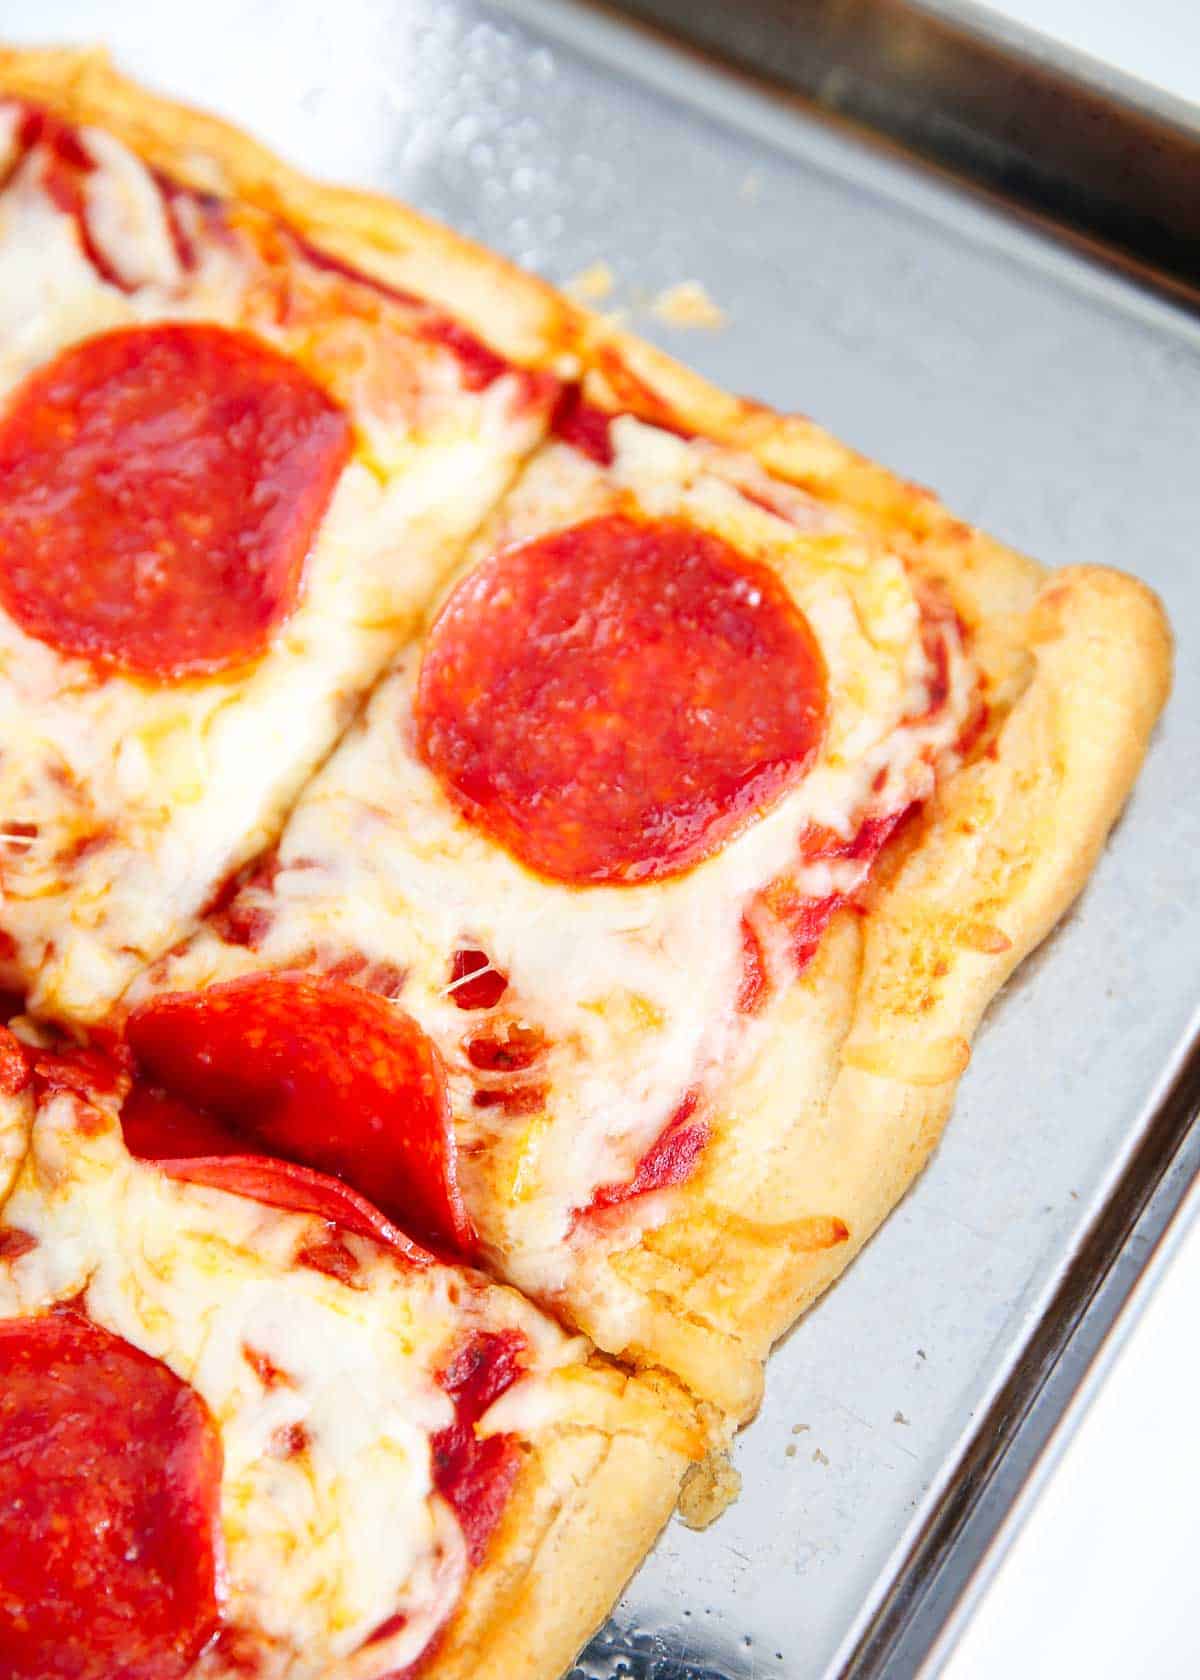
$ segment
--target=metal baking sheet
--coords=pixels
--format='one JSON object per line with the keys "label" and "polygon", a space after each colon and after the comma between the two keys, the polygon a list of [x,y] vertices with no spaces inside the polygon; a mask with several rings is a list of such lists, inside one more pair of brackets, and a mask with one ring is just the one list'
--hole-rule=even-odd
{"label": "metal baking sheet", "polygon": [[[729,387],[815,416],[858,447],[937,489],[961,513],[1053,564],[1096,560],[1137,570],[1162,592],[1180,636],[1178,688],[1140,785],[1081,904],[989,1012],[952,1124],[927,1173],[855,1265],[774,1355],[764,1410],[737,1447],[743,1496],[707,1534],[673,1525],[576,1672],[580,1680],[762,1680],[914,1673],[1200,1157],[1194,1129],[1200,962],[1200,569],[1194,557],[1200,514],[1194,435],[1200,406],[1200,322],[957,184],[608,13],[569,2],[449,0],[218,0],[180,9],[145,0],[44,0],[0,6],[4,34],[16,39],[105,39],[132,73],[231,116],[312,171],[393,191],[559,281],[604,260],[632,325]],[[652,299],[679,280],[699,280],[726,316],[720,330],[684,332],[653,312]]]}

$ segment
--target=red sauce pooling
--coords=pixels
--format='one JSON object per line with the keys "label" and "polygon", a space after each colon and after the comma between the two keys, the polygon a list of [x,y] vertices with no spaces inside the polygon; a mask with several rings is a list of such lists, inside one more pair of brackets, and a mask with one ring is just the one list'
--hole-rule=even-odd
{"label": "red sauce pooling", "polygon": [[518,1116],[536,1113],[545,1106],[547,1091],[545,1086],[533,1083],[519,1083],[506,1086],[482,1087],[476,1089],[471,1100],[477,1109],[501,1108],[507,1115]]}
{"label": "red sauce pooling", "polygon": [[[797,972],[802,971],[814,957],[826,928],[836,913],[853,901],[854,894],[837,892],[818,898],[804,898],[787,882],[772,884],[759,896],[771,913],[786,926],[790,940],[792,957]],[[828,831],[811,831],[802,845],[803,858],[809,862],[830,859],[847,859],[872,865],[888,840],[910,812],[908,806],[881,817],[868,818],[851,838],[844,839]]]}
{"label": "red sauce pooling", "polygon": [[455,1422],[432,1438],[435,1485],[459,1518],[473,1566],[480,1563],[500,1518],[520,1466],[520,1451],[512,1436],[499,1435],[478,1441],[473,1426],[523,1372],[529,1345],[521,1331],[508,1330],[475,1334],[456,1355],[438,1380],[455,1403]]}
{"label": "red sauce pooling", "polygon": [[77,238],[83,255],[102,280],[124,291],[133,289],[114,267],[93,237],[88,219],[84,180],[97,167],[76,129],[51,114],[36,108],[28,108],[17,133],[17,145],[21,156],[39,145],[44,153],[41,174],[42,185],[51,202],[74,221]]}
{"label": "red sauce pooling", "polygon": [[27,633],[65,653],[159,682],[212,673],[259,658],[299,600],[304,562],[350,450],[350,427],[343,413],[297,365],[249,336],[204,323],[123,328],[74,345],[23,383],[0,420],[0,603]]}
{"label": "red sauce pooling", "polygon": [[306,263],[312,267],[360,285],[405,307],[418,308],[427,307],[417,294],[391,285],[379,278],[368,275],[345,260],[321,248],[299,234],[292,233],[290,238]]}
{"label": "red sauce pooling", "polygon": [[455,952],[452,960],[450,981],[451,995],[457,1007],[463,1011],[489,1010],[496,1007],[509,987],[507,977],[492,966],[487,954],[475,948],[461,948]]}
{"label": "red sauce pooling", "polygon": [[737,996],[736,1005],[739,1012],[745,1015],[753,1015],[761,1009],[766,1001],[769,985],[764,953],[761,942],[750,920],[743,915],[741,926],[742,952],[742,974]]}
{"label": "red sauce pooling", "polygon": [[[611,465],[615,457],[610,427],[626,410],[609,411],[588,402],[577,385],[565,389],[551,420],[551,433],[602,467]],[[686,440],[697,436],[695,432],[680,424],[646,385],[637,394],[641,400],[632,400],[629,412],[660,429]]]}
{"label": "red sauce pooling", "polygon": [[[474,1438],[474,1423],[520,1374],[527,1341],[519,1331],[479,1333],[468,1341],[439,1380],[456,1401],[456,1422],[432,1439],[435,1485],[454,1510],[465,1538],[470,1562],[476,1567],[486,1554],[487,1544],[499,1522],[521,1465],[521,1452],[512,1437],[498,1436],[481,1443]],[[439,1630],[417,1659],[401,1671],[389,1674],[385,1680],[419,1680],[435,1657],[445,1629]],[[368,1646],[401,1632],[408,1620],[402,1612],[391,1617],[372,1633]]]}
{"label": "red sauce pooling", "polygon": [[447,316],[434,316],[420,327],[422,336],[447,348],[455,355],[461,366],[464,384],[468,390],[477,391],[484,389],[511,370],[508,362],[462,325]]}
{"label": "red sauce pooling", "polygon": [[807,623],[776,575],[710,534],[678,521],[646,522],[612,514],[501,552],[476,567],[455,589],[428,637],[418,688],[416,712],[420,753],[471,820],[537,873],[577,885],[647,881],[678,873],[718,850],[801,777],[818,749],[824,725],[825,679],[822,657]]}
{"label": "red sauce pooling", "polygon": [[180,1680],[218,1628],[220,1436],[198,1395],[162,1364],[73,1312],[57,1311],[37,1317],[0,1321],[0,1672],[9,1680]]}
{"label": "red sauce pooling", "polygon": [[610,435],[611,415],[599,408],[584,401],[577,386],[566,389],[552,418],[551,429],[553,434],[601,466],[610,466],[615,458]]}
{"label": "red sauce pooling", "polygon": [[0,1228],[0,1261],[14,1262],[38,1246],[38,1239],[27,1231],[14,1227]]}
{"label": "red sauce pooling", "polygon": [[38,1049],[30,1051],[35,1091],[39,1100],[60,1092],[69,1091],[89,1100],[114,1094],[119,1090],[128,1072],[127,1058],[119,1051],[115,1053],[110,1048],[93,1045],[87,1047],[67,1046],[57,1049]]}
{"label": "red sauce pooling", "polygon": [[707,1123],[697,1116],[698,1092],[689,1092],[656,1141],[642,1159],[633,1177],[625,1183],[604,1186],[596,1191],[591,1204],[591,1210],[615,1207],[641,1195],[683,1183],[690,1177],[710,1135]]}
{"label": "red sauce pooling", "polygon": [[504,1033],[476,1033],[466,1043],[467,1057],[472,1067],[480,1071],[501,1074],[530,1069],[543,1055],[547,1047],[545,1036],[540,1028],[515,1023],[509,1023]]}
{"label": "red sauce pooling", "polygon": [[291,238],[309,266],[339,277],[418,313],[410,328],[415,335],[450,351],[459,363],[465,388],[473,392],[484,390],[508,373],[517,377],[525,387],[526,403],[547,402],[559,388],[559,381],[551,374],[518,367],[492,348],[467,327],[415,293],[399,288],[368,274],[297,235]]}
{"label": "red sauce pooling", "polygon": [[32,1075],[32,1070],[26,1049],[6,1026],[0,1026],[0,1097],[12,1097],[17,1095],[29,1085]]}
{"label": "red sauce pooling", "polygon": [[[337,980],[297,973],[256,974],[212,986],[204,992],[167,994],[151,999],[130,1014],[125,1032],[144,1084],[160,1088],[151,1098],[137,1098],[131,1110],[134,1126],[167,1132],[172,1113],[198,1109],[225,1130],[233,1144],[206,1153],[266,1154],[344,1181],[397,1225],[442,1248],[471,1250],[475,1235],[458,1187],[456,1145],[441,1062],[431,1042],[412,1019],[377,995]],[[138,1146],[155,1157],[194,1152],[191,1130],[182,1148]]]}
{"label": "red sauce pooling", "polygon": [[167,230],[177,259],[184,273],[194,270],[197,264],[197,253],[193,240],[185,228],[180,212],[181,205],[186,201],[210,209],[216,201],[182,187],[160,172],[153,171],[153,178],[161,196]]}

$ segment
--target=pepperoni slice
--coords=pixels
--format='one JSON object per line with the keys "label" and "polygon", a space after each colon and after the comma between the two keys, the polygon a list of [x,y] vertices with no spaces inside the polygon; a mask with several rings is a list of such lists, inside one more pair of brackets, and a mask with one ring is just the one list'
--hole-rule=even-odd
{"label": "pepperoni slice", "polygon": [[345,416],[299,366],[249,336],[208,324],[170,324],[117,330],[73,346],[23,384],[0,423],[0,603],[27,633],[65,653],[148,679],[173,680],[241,665],[261,655],[298,600],[305,559],[350,449],[350,426]]}
{"label": "pepperoni slice", "polygon": [[199,1396],[164,1365],[75,1313],[54,1311],[44,1316],[0,1322],[0,1671],[7,1680],[172,1680],[187,1674],[218,1623],[218,1515],[222,1450],[216,1426]]}
{"label": "pepperoni slice", "polygon": [[134,1080],[121,1108],[121,1123],[126,1147],[136,1158],[148,1160],[175,1179],[207,1185],[290,1211],[314,1214],[348,1231],[371,1238],[415,1265],[427,1265],[432,1258],[366,1199],[340,1180],[288,1161],[245,1154],[245,1138],[230,1124],[139,1078]]}
{"label": "pepperoni slice", "polygon": [[469,818],[534,871],[573,884],[638,882],[678,873],[719,849],[805,772],[818,747],[823,727],[825,686],[822,657],[808,625],[775,574],[710,534],[674,521],[651,523],[613,514],[493,555],[460,583],[433,626],[419,678],[417,709],[419,750]]}
{"label": "pepperoni slice", "polygon": [[178,1158],[156,1158],[155,1163],[171,1178],[219,1189],[289,1211],[313,1214],[354,1234],[370,1238],[416,1267],[430,1264],[433,1258],[362,1196],[341,1181],[296,1164],[263,1156],[229,1154]]}
{"label": "pepperoni slice", "polygon": [[[456,1149],[442,1066],[432,1043],[411,1018],[380,997],[340,980],[294,973],[250,975],[197,993],[166,994],[141,1005],[127,1020],[127,1038],[144,1081],[228,1128],[230,1145],[206,1153],[274,1155],[344,1180],[396,1224],[435,1245],[464,1250],[473,1246],[474,1234],[457,1183]],[[180,1148],[140,1149],[164,1156],[194,1153],[196,1134],[189,1131]]]}

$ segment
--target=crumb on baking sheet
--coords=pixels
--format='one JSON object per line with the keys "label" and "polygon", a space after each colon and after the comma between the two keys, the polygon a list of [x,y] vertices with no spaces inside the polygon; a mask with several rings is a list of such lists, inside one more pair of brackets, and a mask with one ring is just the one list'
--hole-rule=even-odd
{"label": "crumb on baking sheet", "polygon": [[684,1524],[694,1529],[704,1529],[717,1519],[738,1496],[741,1488],[741,1476],[732,1464],[727,1453],[714,1451],[699,1463],[691,1466],[684,1476],[679,1501],[679,1511]]}
{"label": "crumb on baking sheet", "polygon": [[651,301],[650,310],[659,319],[674,327],[713,329],[723,326],[726,318],[724,313],[710,297],[702,284],[696,281],[684,281],[664,289]]}
{"label": "crumb on baking sheet", "polygon": [[812,1462],[827,1466],[830,1462],[828,1457],[820,1448],[816,1448],[812,1456]]}
{"label": "crumb on baking sheet", "polygon": [[598,303],[609,297],[615,288],[616,281],[613,271],[606,262],[597,261],[567,281],[564,290],[573,301],[584,303]]}
{"label": "crumb on baking sheet", "polygon": [[907,1426],[910,1421],[900,1410],[896,1410],[893,1419],[894,1423]]}

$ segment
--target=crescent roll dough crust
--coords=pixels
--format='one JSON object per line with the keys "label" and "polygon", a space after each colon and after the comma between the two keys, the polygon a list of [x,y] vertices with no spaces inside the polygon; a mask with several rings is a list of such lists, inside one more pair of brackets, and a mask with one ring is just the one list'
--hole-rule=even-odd
{"label": "crescent roll dough crust", "polygon": [[[396,1665],[385,1642],[369,1639],[343,1656],[344,1629],[361,1629],[366,1606],[387,1609],[387,1594],[352,1562],[360,1547],[414,1559],[409,1581],[423,1579],[421,1512],[431,1491],[420,1466],[430,1438],[430,1371],[457,1334],[517,1331],[527,1338],[528,1377],[501,1396],[479,1427],[517,1443],[517,1477],[481,1565],[469,1567],[448,1616],[415,1659],[425,1680],[556,1675],[600,1622],[674,1506],[682,1474],[708,1450],[716,1423],[665,1376],[632,1374],[594,1356],[513,1292],[432,1262],[414,1266],[361,1236],[350,1236],[340,1271],[314,1270],[308,1259],[331,1229],[318,1214],[286,1210],[169,1178],[125,1153],[118,1117],[123,1088],[104,1082],[96,1093],[46,1087],[39,1097],[24,1161],[0,1219],[0,1320],[40,1314],[64,1302],[81,1303],[94,1322],[170,1365],[209,1404],[223,1434],[222,1513],[228,1603],[236,1646],[207,1649],[196,1672],[232,1676],[247,1649],[263,1676],[321,1675],[323,1680],[373,1680]],[[302,1461],[253,1443],[285,1414],[300,1420]],[[411,1619],[441,1616],[436,1574],[427,1599],[418,1589]],[[380,1483],[388,1503],[376,1507],[363,1489],[364,1478]],[[310,1555],[293,1569],[297,1546]]]}
{"label": "crescent roll dough crust", "polygon": [[[697,1394],[744,1420],[756,1408],[768,1349],[853,1258],[924,1166],[949,1116],[979,1019],[1013,970],[1051,930],[1082,890],[1135,780],[1171,682],[1172,638],[1157,596],[1137,579],[1106,568],[1081,566],[1050,572],[953,517],[931,493],[862,458],[802,417],[783,416],[725,394],[655,350],[597,318],[582,318],[587,393],[598,403],[716,439],[753,456],[776,477],[804,488],[885,538],[913,569],[941,582],[969,630],[990,724],[963,767],[947,778],[916,824],[885,852],[865,916],[845,910],[832,923],[810,968],[768,1003],[763,1048],[726,1088],[715,1136],[663,1222],[607,1262],[621,1306],[619,1339],[602,1317],[580,1316],[581,1326],[612,1352],[669,1367]],[[631,1319],[626,1292],[632,1287],[640,1306]]]}
{"label": "crescent roll dough crust", "polygon": [[[0,49],[0,93],[43,104],[68,121],[104,127],[152,165],[186,186],[239,200],[288,221],[324,250],[401,292],[408,289],[460,316],[500,353],[525,365],[546,365],[567,348],[574,335],[572,308],[550,286],[395,201],[376,194],[320,184],[295,171],[234,126],[149,91],[114,70],[103,49],[49,48],[45,49]],[[562,366],[569,373],[575,364],[567,357]]]}
{"label": "crescent roll dough crust", "polygon": [[[582,378],[589,401],[744,450],[777,478],[808,490],[946,588],[970,634],[990,719],[982,740],[884,856],[866,911],[838,914],[807,971],[769,1000],[756,1052],[724,1089],[709,1144],[692,1178],[661,1197],[662,1218],[633,1245],[600,1260],[595,1314],[576,1319],[603,1349],[644,1370],[637,1376],[600,1362],[589,1366],[581,1414],[532,1437],[527,1464],[491,1548],[423,1675],[428,1680],[552,1680],[603,1616],[671,1510],[684,1466],[755,1409],[769,1346],[845,1266],[912,1182],[941,1134],[987,1003],[1080,893],[1133,782],[1170,682],[1171,636],[1156,598],[1132,577],[1084,566],[1052,574],[953,518],[934,496],[848,450],[811,423],[736,399],[469,242],[380,197],[313,184],[227,125],[140,90],[93,51],[0,52],[0,92],[40,101],[71,120],[105,126],[152,163],[195,187],[235,196],[286,218],[322,248],[396,288],[411,287],[455,312],[509,358]],[[0,1198],[22,1151],[29,1104],[0,1100]]]}

